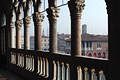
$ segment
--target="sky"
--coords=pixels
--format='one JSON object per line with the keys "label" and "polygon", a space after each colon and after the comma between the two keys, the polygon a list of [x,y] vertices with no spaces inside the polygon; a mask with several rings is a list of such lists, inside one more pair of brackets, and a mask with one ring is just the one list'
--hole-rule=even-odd
{"label": "sky", "polygon": [[[106,5],[104,0],[85,0],[85,7],[82,13],[81,23],[81,27],[84,24],[88,25],[87,26],[87,32],[91,34],[94,34],[99,35],[99,34],[103,35],[107,35],[108,33],[108,26],[107,22],[108,24],[107,16]],[[57,32],[60,33],[70,34],[71,32],[71,25],[69,9],[67,5],[65,6],[59,7],[60,9],[59,17],[57,27]],[[49,24],[47,16],[47,14],[48,13],[44,12],[44,16],[45,16],[44,20],[42,24],[42,32],[44,29],[45,34],[48,35],[49,35]],[[31,19],[32,24],[31,22],[30,31],[30,35],[33,36],[34,34],[34,25],[32,20]],[[58,4],[56,5],[60,5],[62,4],[62,0],[58,0]],[[48,4],[46,0],[45,4],[46,2],[45,8],[49,7],[48,6],[47,4]],[[64,3],[67,3],[68,0],[64,0],[63,4]],[[44,7],[42,7],[42,12],[44,9]],[[23,30],[22,32],[22,36],[24,34]],[[32,10],[33,12],[33,9]]]}

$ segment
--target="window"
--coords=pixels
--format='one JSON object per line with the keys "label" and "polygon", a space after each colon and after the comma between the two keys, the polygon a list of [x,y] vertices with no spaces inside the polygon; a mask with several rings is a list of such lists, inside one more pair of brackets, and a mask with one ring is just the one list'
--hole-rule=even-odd
{"label": "window", "polygon": [[97,49],[101,49],[102,47],[102,43],[98,42],[100,43],[97,43]]}

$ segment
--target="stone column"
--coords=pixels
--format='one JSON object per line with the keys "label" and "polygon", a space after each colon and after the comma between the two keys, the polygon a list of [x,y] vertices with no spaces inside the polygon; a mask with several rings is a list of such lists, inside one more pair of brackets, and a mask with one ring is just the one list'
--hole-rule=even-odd
{"label": "stone column", "polygon": [[41,43],[41,37],[42,39],[41,34],[41,29],[42,23],[44,19],[44,17],[43,13],[39,12],[35,12],[33,17],[34,21],[35,29],[35,50],[42,50]]}
{"label": "stone column", "polygon": [[76,1],[72,0],[68,2],[69,10],[70,10],[71,20],[71,55],[74,56],[81,56],[81,25],[80,27],[81,23],[81,18],[82,12],[84,8],[85,4],[84,5],[84,0],[74,0]]}
{"label": "stone column", "polygon": [[26,50],[30,49],[30,31],[29,30],[31,21],[30,12],[31,5],[32,1],[30,0],[26,0],[26,2],[24,4],[24,49]]}
{"label": "stone column", "polygon": [[17,49],[21,49],[21,29],[23,22],[22,24],[22,20],[17,20],[16,23],[16,47]]}
{"label": "stone column", "polygon": [[25,50],[30,49],[30,33],[29,29],[31,21],[31,17],[30,16],[26,16],[24,19],[24,48]]}
{"label": "stone column", "polygon": [[47,9],[47,10],[48,15],[47,16],[49,21],[50,33],[50,52],[55,53],[57,52],[57,22],[59,15],[58,14],[60,9],[58,8],[51,7]]}
{"label": "stone column", "polygon": [[63,77],[64,74],[64,70],[63,72],[64,67],[64,63],[62,61],[61,64],[61,80],[64,80],[64,75]]}
{"label": "stone column", "polygon": [[15,48],[15,22],[11,22],[10,25],[10,48]]}

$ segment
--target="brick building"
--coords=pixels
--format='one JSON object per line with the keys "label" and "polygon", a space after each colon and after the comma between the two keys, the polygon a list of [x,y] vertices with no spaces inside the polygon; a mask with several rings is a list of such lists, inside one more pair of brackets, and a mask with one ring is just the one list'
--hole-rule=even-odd
{"label": "brick building", "polygon": [[[82,41],[82,46],[81,44],[82,50],[82,55],[85,56],[93,57],[104,58],[108,58],[108,36],[106,35],[98,35],[88,34],[86,33],[81,35]],[[69,54],[71,53],[71,39],[70,38],[66,40],[66,48],[65,52]]]}

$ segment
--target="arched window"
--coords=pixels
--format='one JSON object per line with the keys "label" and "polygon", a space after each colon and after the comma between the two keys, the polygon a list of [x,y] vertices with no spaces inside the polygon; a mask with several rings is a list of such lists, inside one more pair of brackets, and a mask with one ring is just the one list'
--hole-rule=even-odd
{"label": "arched window", "polygon": [[105,52],[102,53],[102,58],[106,58]]}
{"label": "arched window", "polygon": [[93,57],[97,57],[96,52],[95,54],[94,52]]}
{"label": "arched window", "polygon": [[98,58],[101,58],[101,53],[99,51],[98,56]]}
{"label": "arched window", "polygon": [[88,57],[92,57],[92,54],[90,53],[89,52]]}

